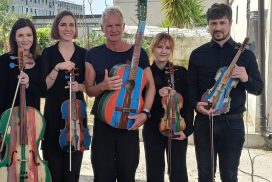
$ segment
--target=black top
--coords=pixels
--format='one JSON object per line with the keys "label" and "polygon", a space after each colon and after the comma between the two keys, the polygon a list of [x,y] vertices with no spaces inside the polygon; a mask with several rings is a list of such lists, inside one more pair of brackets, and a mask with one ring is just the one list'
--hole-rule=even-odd
{"label": "black top", "polygon": [[[154,62],[151,66],[151,68],[154,79],[155,84],[156,92],[153,104],[151,110],[151,118],[148,119],[145,123],[145,128],[155,128],[158,130],[161,119],[164,115],[164,110],[161,103],[162,99],[162,98],[159,94],[159,90],[164,87],[169,86],[170,80],[170,74],[166,74],[166,69],[168,66],[168,62],[166,65],[162,70],[158,68],[156,64]],[[187,70],[183,67],[179,66],[175,66],[174,79],[175,88],[176,92],[181,94],[184,100],[183,102],[183,106],[180,111],[181,116],[184,118],[186,125],[186,129],[184,130],[184,134],[188,137],[193,131],[193,109],[194,108],[190,107],[188,95],[187,90]]]}
{"label": "black top", "polygon": [[[18,76],[20,73],[18,66],[11,68],[10,64],[18,65],[18,62],[16,58],[18,54],[11,54],[7,53],[0,56],[0,115],[7,109],[11,108],[11,107],[15,92],[18,81]],[[40,110],[41,85],[40,76],[40,57],[39,57],[35,60],[35,64],[33,68],[29,69],[25,69],[24,71],[29,77],[29,86],[26,90],[26,105],[29,106],[36,108],[38,110]],[[20,93],[18,89],[17,99],[16,97],[15,107],[19,105],[19,99]],[[14,58],[16,59],[11,59]]]}
{"label": "black top", "polygon": [[[65,121],[62,119],[61,106],[64,101],[69,99],[69,89],[65,89],[69,80],[69,73],[63,70],[59,70],[59,72],[54,84],[50,89],[46,91],[46,95],[45,96],[46,100],[45,104],[44,115],[46,122],[46,128],[44,137],[43,146],[48,146],[59,147],[59,138],[60,130],[65,127]],[[44,49],[42,55],[42,80],[46,89],[46,85],[45,81],[48,74],[52,71],[56,64],[60,63],[64,61],[64,59],[59,51],[58,46],[58,43],[50,47]],[[86,51],[85,49],[78,46],[74,43],[75,50],[72,56],[71,61],[75,63],[75,67],[79,69],[76,71],[79,75],[75,77],[75,81],[82,84],[85,79],[85,64],[84,59]],[[83,92],[77,92],[76,95],[77,99],[84,101]],[[83,123],[86,128],[86,118]],[[51,147],[50,150],[54,150]]]}
{"label": "black top", "polygon": [[[104,80],[105,70],[106,69],[110,72],[111,68],[116,65],[119,64],[127,64],[131,59],[133,54],[134,46],[133,46],[128,50],[124,52],[115,52],[107,48],[105,44],[101,45],[93,48],[88,51],[85,58],[86,62],[91,63],[96,73],[95,83],[97,84],[103,81]],[[139,68],[140,66],[143,70],[144,69],[149,66],[149,62],[147,54],[144,49],[141,49],[141,52],[139,60]],[[94,105],[92,109],[92,114],[96,113],[99,102],[100,99],[103,94],[99,94],[101,95],[95,98],[95,100]]]}
{"label": "black top", "polygon": [[[235,42],[231,37],[222,47],[213,40],[201,46],[193,51],[190,57],[189,64],[188,75],[189,73],[189,92],[191,103],[195,109],[197,103],[201,100],[201,97],[206,90],[212,88],[215,83],[215,79],[216,73],[220,68],[225,66],[229,66],[236,54],[238,49],[235,48],[240,45]],[[246,50],[241,53],[240,57],[237,62],[237,65],[245,67],[248,75],[248,81],[244,83],[239,81],[237,86],[231,90],[230,95],[231,101],[229,114],[236,114],[241,113],[245,111],[246,91],[251,94],[258,95],[262,92],[263,88],[263,84],[258,68],[255,56],[251,50]]]}

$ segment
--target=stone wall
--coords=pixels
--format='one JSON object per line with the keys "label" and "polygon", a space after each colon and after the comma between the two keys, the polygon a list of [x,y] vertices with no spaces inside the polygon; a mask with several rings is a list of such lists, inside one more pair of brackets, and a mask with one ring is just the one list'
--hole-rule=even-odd
{"label": "stone wall", "polygon": [[[208,32],[206,27],[202,27],[193,29],[183,29],[171,28],[169,29],[150,26],[145,27],[144,39],[149,41],[150,42],[158,33],[163,32],[168,32],[169,30],[169,34],[174,38],[175,42],[175,48],[173,58],[174,63],[179,65],[183,65],[187,67],[189,58],[192,51],[193,50],[198,47],[205,43],[210,41],[211,39],[209,32]],[[133,43],[134,41],[134,36],[137,30],[137,26],[126,26],[125,31],[126,37],[128,37],[129,42]]]}

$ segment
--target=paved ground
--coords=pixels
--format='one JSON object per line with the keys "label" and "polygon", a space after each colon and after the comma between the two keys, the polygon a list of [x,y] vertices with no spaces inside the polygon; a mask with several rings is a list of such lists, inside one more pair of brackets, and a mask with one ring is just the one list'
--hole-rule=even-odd
{"label": "paved ground", "polygon": [[[249,149],[249,152],[253,162],[253,168],[251,168],[251,163],[248,152],[248,149],[245,148],[243,150],[239,168],[239,182],[272,182],[272,151],[266,151],[258,149]],[[194,145],[189,145],[187,155],[187,161],[189,180],[191,182],[197,182],[197,173],[196,162],[195,158]],[[81,171],[80,182],[88,182],[93,181],[93,173],[92,168],[90,162],[90,151],[84,152],[84,157],[82,166]],[[136,182],[142,182],[146,181],[145,166],[144,149],[143,142],[140,142],[141,153],[140,154],[140,162],[136,174]],[[220,181],[219,175],[217,173],[216,182]],[[165,181],[168,182],[167,175],[165,175]],[[253,171],[254,176],[251,175],[252,171]]]}

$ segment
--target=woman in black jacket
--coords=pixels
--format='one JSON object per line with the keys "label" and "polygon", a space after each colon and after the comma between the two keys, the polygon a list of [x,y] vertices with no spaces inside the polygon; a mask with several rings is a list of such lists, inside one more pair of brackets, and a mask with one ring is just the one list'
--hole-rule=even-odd
{"label": "woman in black jacket", "polygon": [[[144,123],[143,135],[145,150],[147,177],[148,182],[164,182],[165,160],[165,150],[167,153],[168,163],[169,178],[171,182],[184,182],[188,181],[186,163],[186,154],[188,141],[187,138],[193,131],[193,109],[188,105],[187,86],[187,70],[183,67],[179,66],[175,66],[174,77],[175,90],[169,86],[170,80],[169,69],[169,62],[173,53],[174,47],[174,40],[168,33],[159,33],[153,40],[150,48],[151,52],[151,61],[153,61],[151,68],[155,83],[156,93],[153,105],[151,111],[151,117]],[[183,100],[183,106],[180,111],[180,115],[184,120],[186,124],[186,129],[174,133],[176,137],[172,137],[171,142],[168,141],[168,137],[164,135],[160,132],[160,124],[165,112],[162,105],[162,97],[177,93],[182,94]],[[167,150],[171,148],[171,155]],[[171,143],[171,146],[167,145]]]}
{"label": "woman in black jacket", "polygon": [[[36,50],[37,46],[37,38],[36,31],[32,23],[29,19],[21,18],[16,21],[11,30],[9,38],[9,52],[4,54],[0,56],[0,116],[3,112],[11,107],[19,77],[21,78],[20,83],[25,85],[26,89],[26,105],[35,108],[40,111],[41,84],[40,77],[40,58],[37,54]],[[22,48],[24,56],[23,59],[25,63],[24,71],[20,72],[18,65],[18,48]],[[19,92],[16,97],[15,105],[13,106],[18,106],[20,101],[19,96]]]}

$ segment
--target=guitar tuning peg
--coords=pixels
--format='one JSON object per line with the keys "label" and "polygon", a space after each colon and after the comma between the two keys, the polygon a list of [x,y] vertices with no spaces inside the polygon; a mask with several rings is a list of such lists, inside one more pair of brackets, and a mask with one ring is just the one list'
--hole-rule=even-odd
{"label": "guitar tuning peg", "polygon": [[65,79],[67,80],[71,78],[70,77],[69,75],[65,75]]}
{"label": "guitar tuning peg", "polygon": [[18,57],[14,56],[10,56],[10,59],[13,60],[18,59]]}
{"label": "guitar tuning peg", "polygon": [[12,69],[18,66],[18,65],[14,63],[10,63],[9,66],[11,69]]}

